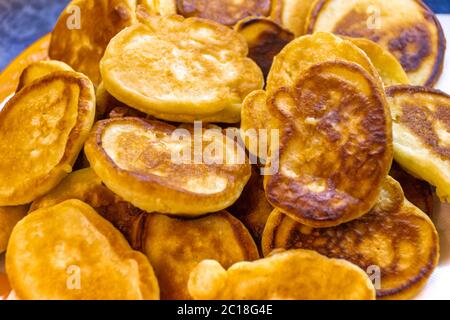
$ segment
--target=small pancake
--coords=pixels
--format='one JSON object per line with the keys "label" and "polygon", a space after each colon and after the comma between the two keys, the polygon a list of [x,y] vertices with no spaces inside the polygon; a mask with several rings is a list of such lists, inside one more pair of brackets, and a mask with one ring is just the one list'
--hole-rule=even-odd
{"label": "small pancake", "polygon": [[289,31],[285,29],[271,19],[259,17],[257,18],[251,17],[240,21],[234,28],[239,33],[245,38],[249,47],[249,57],[255,61],[261,69],[265,77],[267,77],[273,62],[274,57],[291,41],[294,39],[294,35]]}
{"label": "small pancake", "polygon": [[225,25],[231,26],[235,25],[238,21],[251,16],[264,16],[266,17],[270,15],[272,2],[271,0],[207,0],[175,0],[178,14],[182,15],[185,17],[197,17],[212,20]]}
{"label": "small pancake", "polygon": [[263,185],[263,176],[260,175],[257,169],[253,168],[251,177],[241,196],[234,205],[227,209],[227,210],[244,223],[251,233],[253,237],[258,244],[261,242],[262,234],[268,218],[273,209],[269,202],[267,201]]}
{"label": "small pancake", "polygon": [[291,42],[275,57],[267,82],[267,91],[273,91],[283,87],[289,87],[293,86],[301,75],[313,65],[324,62],[340,60],[355,63],[359,65],[372,76],[381,82],[378,73],[365,53],[351,42],[326,32],[319,32],[313,35],[309,35],[298,38]]}
{"label": "small pancake", "polygon": [[417,179],[408,173],[403,169],[395,162],[394,162],[390,172],[390,176],[400,183],[406,198],[409,201],[429,216],[433,217],[434,205],[433,189],[430,184],[422,180]]}
{"label": "small pancake", "polygon": [[12,231],[15,225],[26,215],[29,206],[18,206],[16,207],[0,207],[0,255],[6,250],[9,238]]}
{"label": "small pancake", "polygon": [[120,31],[136,22],[136,0],[72,0],[61,15],[53,31],[49,51],[49,55],[51,59],[59,60],[65,62],[77,71],[86,74],[96,86],[101,82],[101,76],[99,70],[99,63],[110,40]]}
{"label": "small pancake", "polygon": [[362,38],[353,38],[347,37],[346,39],[353,43],[366,53],[369,58],[381,77],[383,82],[385,86],[391,86],[395,85],[410,84],[408,76],[404,70],[402,66],[395,56],[378,44],[368,39]]}
{"label": "small pancake", "polygon": [[289,30],[294,33],[296,37],[302,36],[306,34],[306,25],[309,14],[313,6],[317,0],[278,0],[281,4],[276,16],[280,20],[282,25]]}
{"label": "small pancake", "polygon": [[108,222],[99,215],[88,205],[78,200],[69,200],[52,207],[40,209],[31,213],[16,226],[11,236],[6,258],[6,268],[12,287],[19,299],[67,300],[96,299],[104,300],[159,299],[159,288],[153,269],[144,255],[132,250],[123,236]]}
{"label": "small pancake", "polygon": [[368,214],[360,218],[333,228],[311,228],[296,222],[278,210],[274,210],[270,217],[263,235],[263,251],[266,256],[274,249],[305,249],[314,250],[328,257],[345,259],[359,266],[364,270],[369,270],[371,266],[377,266],[381,271],[380,287],[377,293],[378,298],[391,299],[408,299],[416,295],[428,280],[438,262],[439,256],[439,244],[437,231],[429,218],[420,210],[405,200],[400,185],[390,177],[386,181],[378,203]]}
{"label": "small pancake", "polygon": [[418,85],[433,86],[437,81],[442,71],[445,47],[445,39],[441,25],[435,15],[422,1],[416,0],[351,0],[347,1],[333,0],[320,0],[315,5],[311,13],[308,24],[308,32],[312,33],[320,31],[324,31],[346,36],[369,39],[376,42],[396,56],[405,70],[412,84]]}
{"label": "small pancake", "polygon": [[268,107],[272,115],[276,116],[281,124],[279,159],[272,159],[271,162],[279,161],[279,169],[277,173],[265,176],[265,188],[267,197],[270,203],[296,220],[309,226],[318,227],[334,226],[357,218],[368,212],[376,202],[383,183],[389,171],[393,156],[391,124],[390,114],[383,89],[378,82],[359,66],[353,63],[335,61],[319,64],[308,69],[292,88],[281,88],[268,98]]}
{"label": "small pancake", "polygon": [[187,285],[190,272],[204,259],[215,259],[228,268],[235,263],[242,261],[251,261],[259,258],[258,250],[250,234],[241,222],[225,211],[205,216],[197,219],[189,220],[170,217],[158,214],[148,214],[144,219],[141,238],[142,244],[141,251],[146,254],[154,268],[161,288],[161,299],[176,300],[188,300],[192,299],[188,291]]}
{"label": "small pancake", "polygon": [[95,97],[93,85],[89,79],[81,74],[73,72],[56,72],[37,80],[17,93],[6,105],[0,114],[0,206],[11,206],[27,204],[51,190],[71,171],[72,167],[93,124],[95,113]]}
{"label": "small pancake", "polygon": [[[251,167],[241,147],[222,134],[221,129],[211,130],[204,128],[194,134],[193,126],[186,126],[176,131],[176,127],[158,121],[147,121],[137,118],[117,118],[98,122],[86,143],[85,152],[92,167],[109,189],[137,207],[145,211],[184,215],[200,215],[225,209],[238,199],[251,174]],[[224,160],[221,155],[227,155]],[[202,153],[198,152],[200,146]]]}
{"label": "small pancake", "polygon": [[375,296],[375,291],[373,286],[366,274],[356,266],[344,260],[330,259],[312,251],[304,250],[294,250],[275,254],[270,257],[252,262],[242,262],[235,264],[226,270],[215,260],[204,260],[192,271],[189,280],[189,292],[195,299],[202,300],[318,300],[373,300]]}
{"label": "small pancake", "polygon": [[18,87],[16,91],[20,91],[24,87],[30,84],[34,81],[52,73],[60,71],[74,71],[71,67],[64,63],[59,61],[53,60],[44,60],[42,61],[34,62],[24,69],[20,77]]}
{"label": "small pancake", "polygon": [[406,86],[397,86],[386,89],[393,119],[394,143],[394,158],[408,172],[436,187],[437,194],[442,201],[450,202],[450,145],[449,141],[450,123],[450,96],[437,90],[422,87]]}
{"label": "small pancake", "polygon": [[240,110],[242,102],[248,93],[263,87],[264,80],[261,70],[251,59],[247,58],[248,48],[243,38],[233,30],[211,21],[195,18],[185,19],[179,16],[159,17],[154,16],[146,20],[146,24],[139,24],[125,29],[112,39],[101,62],[100,67],[104,83],[105,89],[117,99],[131,107],[156,117],[162,115],[183,116],[202,117],[211,116],[227,110]]}

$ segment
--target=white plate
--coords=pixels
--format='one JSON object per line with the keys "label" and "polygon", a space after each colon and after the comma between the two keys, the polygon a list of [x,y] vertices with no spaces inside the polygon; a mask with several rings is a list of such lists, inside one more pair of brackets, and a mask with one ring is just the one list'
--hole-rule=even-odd
{"label": "white plate", "polygon": [[[440,204],[437,200],[433,219],[440,236],[441,252],[441,256],[439,265],[424,289],[416,298],[419,300],[429,300],[433,299],[444,300],[450,300],[450,204]],[[436,87],[450,94],[450,47],[446,52],[444,71]],[[450,44],[450,15],[444,14],[446,15],[438,15],[446,36]],[[0,255],[0,272],[4,271],[4,257]],[[0,110],[4,106],[0,104]]]}

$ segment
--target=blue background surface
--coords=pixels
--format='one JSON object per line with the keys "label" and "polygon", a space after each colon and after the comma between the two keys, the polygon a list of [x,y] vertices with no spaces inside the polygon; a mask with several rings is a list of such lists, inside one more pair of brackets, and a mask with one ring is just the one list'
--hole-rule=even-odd
{"label": "blue background surface", "polygon": [[[70,0],[0,0],[0,71],[4,69],[11,60],[15,57],[29,45],[42,36],[51,31],[60,13]],[[437,13],[450,13],[450,0],[426,0],[425,2]]]}

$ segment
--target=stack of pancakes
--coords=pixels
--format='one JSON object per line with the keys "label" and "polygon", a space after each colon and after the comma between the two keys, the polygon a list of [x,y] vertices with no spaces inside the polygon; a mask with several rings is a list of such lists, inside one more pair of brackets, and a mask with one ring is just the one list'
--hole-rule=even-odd
{"label": "stack of pancakes", "polygon": [[[445,39],[435,15],[419,0],[316,0],[229,0],[73,0],[59,18],[49,41],[39,42],[38,52],[24,53],[15,64],[21,67],[15,92],[4,92],[13,95],[0,112],[0,252],[6,251],[6,271],[16,299],[409,299],[424,287],[439,261],[439,238],[432,221],[434,189],[442,202],[450,200],[450,96],[432,88],[442,70]],[[14,64],[0,78],[16,76]],[[264,140],[260,132],[277,133]]]}

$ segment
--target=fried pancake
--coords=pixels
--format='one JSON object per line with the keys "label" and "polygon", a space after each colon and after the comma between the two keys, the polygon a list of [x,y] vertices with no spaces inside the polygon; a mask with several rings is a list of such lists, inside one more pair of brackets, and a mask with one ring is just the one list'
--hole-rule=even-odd
{"label": "fried pancake", "polygon": [[276,209],[270,216],[263,236],[263,251],[266,256],[274,249],[303,249],[314,250],[328,257],[344,259],[356,264],[364,270],[370,270],[371,265],[380,268],[381,274],[380,288],[376,291],[378,298],[391,299],[406,299],[414,297],[426,283],[438,262],[439,256],[439,244],[437,231],[429,218],[420,210],[405,199],[400,185],[390,177],[385,183],[377,205],[366,215],[360,218],[333,228],[311,228],[294,221]]}
{"label": "fried pancake", "polygon": [[273,175],[265,175],[265,188],[267,197],[270,203],[296,220],[309,226],[318,227],[334,226],[357,218],[368,212],[376,202],[383,183],[389,171],[393,158],[392,144],[391,119],[383,88],[369,74],[356,64],[336,61],[319,64],[308,69],[292,88],[281,88],[270,97],[267,107],[283,124],[280,128],[280,137],[279,159],[271,159],[279,162],[279,171]]}
{"label": "fried pancake", "polygon": [[235,27],[234,29],[245,38],[249,47],[249,57],[255,61],[261,69],[265,77],[267,77],[273,62],[274,57],[291,41],[294,39],[294,35],[289,31],[285,29],[271,19],[250,17],[240,21]]}
{"label": "fried pancake", "polygon": [[380,82],[378,73],[365,53],[355,45],[346,40],[325,32],[319,32],[313,35],[304,36],[296,39],[287,45],[274,60],[267,82],[267,91],[273,91],[283,87],[289,87],[293,86],[301,75],[313,65],[323,62],[341,60],[355,63],[359,65],[366,71]]}
{"label": "fried pancake", "polygon": [[77,71],[86,74],[96,86],[101,82],[101,76],[99,70],[99,63],[110,40],[121,30],[137,22],[135,10],[136,6],[136,0],[73,0],[64,11],[61,15],[52,33],[51,41],[49,49],[49,55],[51,59],[59,60],[65,62]]}
{"label": "fried pancake", "polygon": [[168,16],[177,14],[176,0],[137,0],[137,6],[141,6],[145,9],[147,13],[151,15],[155,15]]}
{"label": "fried pancake", "polygon": [[287,299],[302,300],[373,300],[375,296],[375,291],[373,286],[366,274],[356,266],[344,260],[330,259],[312,251],[304,250],[294,250],[280,253],[267,258],[253,262],[240,262],[226,270],[215,260],[203,260],[191,273],[188,285],[190,294],[196,299],[207,300],[211,299],[224,300],[283,300]]}
{"label": "fried pancake", "polygon": [[203,259],[216,259],[227,268],[236,263],[242,261],[251,261],[259,258],[258,250],[250,234],[241,222],[223,210],[197,219],[189,220],[170,217],[158,214],[150,214],[144,217],[143,230],[141,235],[142,251],[146,254],[155,270],[161,289],[161,299],[175,299],[188,300],[192,299],[188,291],[187,285],[190,273]]}
{"label": "fried pancake", "polygon": [[71,171],[74,163],[93,124],[95,113],[95,97],[93,85],[89,79],[83,75],[73,72],[57,72],[37,80],[17,93],[6,105],[0,113],[0,206],[11,206],[27,204],[51,190]]}
{"label": "fried pancake", "polygon": [[409,174],[396,163],[394,162],[390,172],[390,176],[400,183],[406,198],[409,201],[429,216],[433,216],[434,206],[433,190],[429,183],[418,179]]}
{"label": "fried pancake", "polygon": [[320,31],[332,32],[341,35],[360,38],[367,38],[378,43],[397,57],[407,74],[412,84],[418,85],[433,86],[437,81],[442,71],[445,47],[445,37],[441,26],[434,13],[419,0],[394,0],[390,1],[380,0],[352,0],[348,1],[330,0],[320,0],[315,5],[311,13],[308,24],[308,32],[312,33]]}
{"label": "fried pancake", "polygon": [[281,3],[281,8],[278,12],[277,18],[281,21],[281,23],[284,27],[293,32],[296,37],[303,36],[306,32],[306,25],[307,21],[310,11],[317,0],[279,0]]}
{"label": "fried pancake", "polygon": [[227,209],[231,213],[244,223],[251,233],[253,237],[258,244],[261,242],[262,234],[268,218],[273,209],[269,202],[267,201],[263,185],[263,176],[260,175],[257,169],[253,169],[250,179],[241,196],[234,205]]}
{"label": "fried pancake", "polygon": [[405,169],[412,174],[436,187],[437,194],[442,201],[450,202],[450,145],[449,141],[450,123],[450,96],[440,91],[422,87],[406,86],[397,86],[386,89],[393,119],[394,143],[394,156],[396,161]]}
{"label": "fried pancake", "polygon": [[201,118],[232,110],[240,110],[242,102],[248,93],[263,87],[263,76],[261,70],[251,59],[247,58],[248,48],[243,38],[233,30],[211,21],[195,18],[184,19],[178,15],[170,17],[150,17],[145,25],[139,24],[126,29],[112,39],[101,62],[100,68],[106,90],[117,99],[131,107],[156,117],[163,115],[177,115]]}
{"label": "fried pancake", "polygon": [[[96,125],[85,145],[85,152],[92,167],[109,189],[137,207],[145,211],[184,215],[199,215],[222,210],[228,207],[238,199],[251,174],[251,169],[248,159],[240,159],[246,157],[241,147],[217,130],[212,131],[205,128],[195,135],[192,126],[187,126],[175,132],[176,127],[158,121],[147,121],[137,118],[124,118],[100,121]],[[200,155],[197,149],[208,150],[213,145],[218,153],[199,160],[198,156],[207,155],[204,151]],[[223,160],[221,155],[228,155]],[[175,133],[181,134],[178,138]]]}
{"label": "fried pancake", "polygon": [[6,250],[9,238],[12,231],[15,225],[26,215],[29,206],[18,206],[16,207],[0,207],[0,254]]}
{"label": "fried pancake", "polygon": [[231,26],[235,25],[238,21],[251,16],[269,16],[271,12],[272,0],[188,0],[170,0],[176,2],[177,13],[186,17],[197,17],[212,20],[225,25]]}
{"label": "fried pancake", "polygon": [[62,71],[74,71],[71,67],[64,63],[59,61],[53,60],[44,60],[42,61],[34,62],[25,68],[20,77],[18,87],[16,91],[19,91],[26,86],[30,84],[34,81],[55,72]]}
{"label": "fried pancake", "polygon": [[408,76],[399,62],[395,56],[378,44],[368,39],[362,38],[353,38],[347,37],[346,39],[353,43],[366,53],[369,58],[381,77],[383,82],[385,86],[399,85],[404,84],[410,84]]}
{"label": "fried pancake", "polygon": [[6,269],[13,289],[20,299],[77,299],[125,300],[132,299],[159,299],[158,284],[151,265],[143,254],[132,250],[123,235],[99,215],[88,205],[78,200],[69,200],[52,207],[38,210],[30,214],[14,228],[8,247],[6,259]]}

